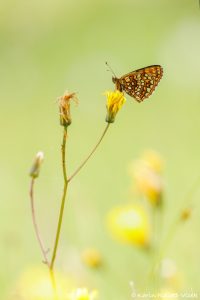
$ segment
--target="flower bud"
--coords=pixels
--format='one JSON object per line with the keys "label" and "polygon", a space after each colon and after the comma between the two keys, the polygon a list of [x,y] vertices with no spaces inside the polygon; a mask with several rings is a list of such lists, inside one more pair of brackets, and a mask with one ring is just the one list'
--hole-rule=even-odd
{"label": "flower bud", "polygon": [[82,253],[82,260],[84,263],[86,265],[92,268],[97,268],[101,266],[102,262],[101,254],[100,253],[97,249],[92,248],[89,248],[85,249]]}
{"label": "flower bud", "polygon": [[180,217],[182,221],[186,221],[187,220],[191,217],[192,211],[192,209],[188,207],[189,208],[185,208],[181,213]]}
{"label": "flower bud", "polygon": [[43,152],[38,152],[35,158],[35,160],[31,168],[30,173],[29,173],[32,178],[37,178],[39,175],[41,165],[44,159],[44,155]]}

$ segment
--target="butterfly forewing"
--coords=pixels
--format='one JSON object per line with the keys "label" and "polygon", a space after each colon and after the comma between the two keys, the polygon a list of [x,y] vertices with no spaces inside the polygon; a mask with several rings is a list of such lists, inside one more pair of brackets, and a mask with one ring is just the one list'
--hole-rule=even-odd
{"label": "butterfly forewing", "polygon": [[117,80],[116,85],[120,85],[120,89],[124,91],[132,97],[133,97],[139,102],[140,102],[147,98],[152,94],[159,82],[162,77],[163,71],[162,67],[159,65],[152,65],[154,66],[150,66],[140,69],[136,70],[123,76]]}

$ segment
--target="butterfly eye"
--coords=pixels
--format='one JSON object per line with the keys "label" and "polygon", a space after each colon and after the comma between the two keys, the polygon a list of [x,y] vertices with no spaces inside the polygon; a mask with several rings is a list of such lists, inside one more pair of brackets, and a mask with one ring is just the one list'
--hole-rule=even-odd
{"label": "butterfly eye", "polygon": [[114,84],[115,84],[117,80],[116,81],[116,77],[112,77],[112,80]]}

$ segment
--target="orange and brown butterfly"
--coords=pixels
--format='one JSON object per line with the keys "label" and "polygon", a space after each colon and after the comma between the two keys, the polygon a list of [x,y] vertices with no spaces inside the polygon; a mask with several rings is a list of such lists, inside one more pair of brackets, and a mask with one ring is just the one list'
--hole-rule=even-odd
{"label": "orange and brown butterfly", "polygon": [[115,82],[116,89],[122,92],[123,91],[125,92],[136,100],[136,101],[141,102],[152,94],[159,82],[162,77],[163,73],[163,68],[159,65],[153,65],[133,71],[119,78],[115,77],[112,77],[112,80],[114,84]]}

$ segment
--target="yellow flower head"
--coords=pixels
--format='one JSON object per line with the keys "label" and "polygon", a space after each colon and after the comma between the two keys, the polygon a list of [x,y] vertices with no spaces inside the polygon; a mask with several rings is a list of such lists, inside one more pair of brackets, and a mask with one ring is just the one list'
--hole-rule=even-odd
{"label": "yellow flower head", "polygon": [[150,239],[150,225],[146,211],[144,210],[142,206],[134,205],[126,205],[124,206],[120,206],[115,208],[109,213],[108,218],[108,225],[111,232],[113,236],[121,242],[126,243],[137,245],[145,247],[149,245]]}
{"label": "yellow flower head", "polygon": [[104,94],[107,96],[107,102],[106,106],[107,110],[106,122],[111,123],[113,123],[115,120],[116,115],[121,108],[125,102],[126,100],[123,93],[118,90],[117,90],[113,92],[112,91],[108,91]]}
{"label": "yellow flower head", "polygon": [[165,287],[166,286],[172,288],[176,290],[181,290],[179,289],[183,286],[183,282],[182,273],[178,270],[176,262],[169,258],[165,258],[161,261],[160,268],[160,276]]}
{"label": "yellow flower head", "polygon": [[72,122],[70,112],[70,101],[73,100],[76,102],[78,102],[77,98],[75,93],[70,93],[67,91],[66,91],[63,96],[59,97],[58,100],[60,115],[60,122],[61,126],[68,127],[71,123]]}
{"label": "yellow flower head", "polygon": [[[50,279],[48,270],[41,266],[35,266],[29,268],[22,273],[15,285],[13,293],[13,298],[11,297],[12,300],[16,300],[16,295],[18,295],[17,299],[24,300],[53,300],[55,299]],[[55,276],[57,280],[57,290],[58,300],[68,300],[67,294],[73,287],[76,283],[71,276],[67,276],[59,272],[55,272]]]}
{"label": "yellow flower head", "polygon": [[160,155],[153,151],[146,151],[141,158],[132,164],[131,163],[130,172],[131,176],[132,176],[137,189],[141,195],[145,197],[149,200],[151,204],[155,205],[159,205],[161,203],[163,191],[164,183],[163,185],[163,180],[161,172],[163,168],[163,161],[160,156]]}
{"label": "yellow flower head", "polygon": [[141,158],[146,165],[151,169],[157,173],[161,173],[161,172],[163,169],[164,163],[163,159],[160,154],[153,150],[148,150],[144,152]]}
{"label": "yellow flower head", "polygon": [[93,248],[88,248],[84,250],[82,254],[82,259],[85,264],[86,265],[92,268],[96,268],[100,266],[101,266],[102,262],[101,255],[99,251]]}
{"label": "yellow flower head", "polygon": [[135,165],[135,172],[134,177],[138,191],[149,200],[152,204],[156,205],[160,203],[162,195],[163,187],[163,181],[161,176],[148,167],[142,162],[137,161],[139,162]]}
{"label": "yellow flower head", "polygon": [[168,258],[164,258],[161,262],[161,268],[160,273],[161,271],[161,277],[165,279],[170,279],[174,278],[177,274],[177,268],[176,263],[172,260]]}
{"label": "yellow flower head", "polygon": [[89,292],[87,288],[79,288],[75,290],[70,294],[69,300],[93,300],[95,299],[97,295],[97,291],[95,290],[91,292]]}

